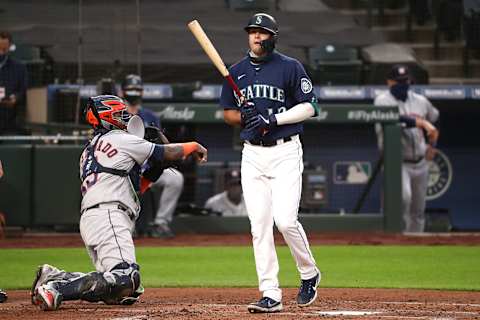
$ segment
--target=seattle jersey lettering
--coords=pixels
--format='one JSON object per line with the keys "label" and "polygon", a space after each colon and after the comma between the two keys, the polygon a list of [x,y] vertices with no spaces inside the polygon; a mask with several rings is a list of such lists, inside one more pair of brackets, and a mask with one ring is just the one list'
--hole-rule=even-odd
{"label": "seattle jersey lettering", "polygon": [[[253,100],[251,99],[261,98],[270,100],[285,103],[285,94],[283,89],[273,86],[265,84],[253,84],[246,87],[240,90],[242,94],[246,97],[247,100]],[[239,101],[238,96],[234,93],[238,101]],[[240,106],[239,102],[236,103]]]}

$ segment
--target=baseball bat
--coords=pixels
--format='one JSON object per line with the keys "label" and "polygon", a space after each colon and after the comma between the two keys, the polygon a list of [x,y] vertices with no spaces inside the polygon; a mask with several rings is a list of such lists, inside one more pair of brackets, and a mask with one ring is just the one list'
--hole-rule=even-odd
{"label": "baseball bat", "polygon": [[242,103],[245,99],[243,95],[231,76],[222,59],[214,46],[204,31],[200,24],[196,19],[188,23],[188,27],[211,61],[215,66],[221,74],[227,81],[230,86],[234,91],[237,95]]}

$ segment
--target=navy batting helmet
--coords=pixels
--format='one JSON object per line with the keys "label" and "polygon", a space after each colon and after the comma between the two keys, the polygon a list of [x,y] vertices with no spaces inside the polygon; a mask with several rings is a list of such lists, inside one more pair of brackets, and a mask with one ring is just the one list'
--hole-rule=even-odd
{"label": "navy batting helmet", "polygon": [[276,21],[271,15],[264,13],[257,13],[250,18],[245,28],[245,31],[249,32],[249,30],[255,28],[259,28],[265,30],[271,34],[272,36],[268,39],[261,42],[262,48],[269,54],[274,50],[276,43],[278,35],[278,26]]}
{"label": "navy batting helmet", "polygon": [[246,27],[244,28],[247,32],[252,28],[260,28],[265,30],[272,34],[272,35],[277,36],[278,34],[278,27],[277,23],[274,18],[270,15],[265,13],[258,13],[254,15],[253,15],[249,20]]}

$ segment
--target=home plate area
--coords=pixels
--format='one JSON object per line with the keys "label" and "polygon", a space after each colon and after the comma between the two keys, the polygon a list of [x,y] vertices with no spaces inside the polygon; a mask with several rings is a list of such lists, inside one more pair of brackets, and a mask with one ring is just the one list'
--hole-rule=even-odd
{"label": "home plate area", "polygon": [[417,319],[436,320],[459,319],[480,319],[480,292],[401,289],[367,289],[319,288],[319,299],[309,308],[299,308],[294,301],[297,289],[289,288],[284,290],[284,312],[273,314],[249,314],[245,306],[259,297],[255,288],[148,288],[140,303],[127,307],[79,302],[65,302],[59,311],[51,312],[44,312],[31,305],[27,291],[10,291],[8,303],[0,304],[0,319],[46,319],[50,320],[81,319],[105,319],[128,320],[163,319],[313,319]]}

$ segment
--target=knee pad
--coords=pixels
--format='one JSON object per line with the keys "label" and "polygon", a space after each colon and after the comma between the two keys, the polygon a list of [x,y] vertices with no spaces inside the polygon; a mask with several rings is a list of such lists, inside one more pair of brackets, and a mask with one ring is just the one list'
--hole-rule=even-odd
{"label": "knee pad", "polygon": [[108,304],[132,304],[137,301],[139,296],[144,292],[140,285],[140,279],[139,266],[136,264],[130,264],[123,262],[114,267],[108,272],[101,273],[99,272],[92,272],[81,278],[80,299],[91,302],[95,302],[102,301]]}
{"label": "knee pad", "polygon": [[110,284],[110,299],[104,301],[107,303],[118,304],[132,304],[137,301],[139,296],[144,292],[140,285],[141,281],[139,269],[141,268],[136,264],[130,264],[123,262],[114,267],[109,272],[105,272],[103,276]]}

